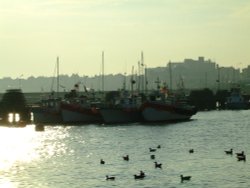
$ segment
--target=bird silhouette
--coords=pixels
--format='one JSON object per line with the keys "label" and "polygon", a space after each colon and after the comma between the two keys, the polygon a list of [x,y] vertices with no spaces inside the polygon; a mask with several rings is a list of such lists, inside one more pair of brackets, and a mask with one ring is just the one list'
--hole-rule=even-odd
{"label": "bird silhouette", "polygon": [[181,182],[185,181],[189,181],[191,178],[191,176],[186,176],[180,175],[181,179]]}

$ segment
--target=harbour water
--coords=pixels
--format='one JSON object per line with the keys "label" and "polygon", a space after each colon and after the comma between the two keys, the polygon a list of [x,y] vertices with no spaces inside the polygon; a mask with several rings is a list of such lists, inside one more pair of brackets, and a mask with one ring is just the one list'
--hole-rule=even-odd
{"label": "harbour water", "polygon": [[[104,125],[62,126],[46,126],[44,132],[36,132],[33,124],[23,128],[14,128],[0,127],[0,187],[9,188],[67,188],[120,187],[133,188],[190,187],[194,187],[245,188],[250,187],[250,170],[248,156],[250,156],[250,110],[242,111],[217,111],[199,112],[193,116],[191,121],[178,123],[145,125],[141,124],[115,125],[110,126]],[[246,161],[237,161],[235,155],[226,155],[224,151],[232,148],[237,152],[245,151],[247,157]],[[134,180],[133,174],[139,174],[140,170],[144,170],[146,177],[142,180]],[[191,180],[181,183],[180,174],[192,176]],[[116,181],[106,181],[105,175],[111,175],[116,177]],[[162,169],[154,168],[154,161],[162,163]],[[153,153],[149,152],[149,147],[154,148],[158,145],[162,146]],[[122,156],[129,155],[130,161],[124,161]],[[149,158],[151,154],[155,154],[155,160]],[[100,165],[100,159],[105,161],[104,165]],[[194,149],[194,153],[187,152],[192,148]]]}

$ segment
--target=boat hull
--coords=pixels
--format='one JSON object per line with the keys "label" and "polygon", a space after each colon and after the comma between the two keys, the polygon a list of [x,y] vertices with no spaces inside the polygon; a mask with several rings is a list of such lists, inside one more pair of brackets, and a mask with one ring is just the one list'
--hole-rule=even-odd
{"label": "boat hull", "polygon": [[40,108],[41,107],[32,109],[33,117],[33,122],[36,124],[55,124],[62,123],[62,117],[60,111],[50,110],[52,109]]}
{"label": "boat hull", "polygon": [[104,108],[99,110],[103,118],[104,122],[105,123],[109,124],[126,123],[132,123],[141,121],[141,114],[139,110],[137,109],[131,109],[113,108]]}
{"label": "boat hull", "polygon": [[192,108],[187,109],[182,107],[178,107],[166,104],[161,104],[153,103],[147,102],[149,103],[145,103],[142,107],[142,116],[145,122],[154,122],[173,121],[182,121],[189,120],[193,114],[194,115],[196,112],[196,110]]}
{"label": "boat hull", "polygon": [[62,117],[64,123],[98,123],[102,122],[102,118],[98,110],[94,108],[93,109],[89,108],[85,108],[80,106],[81,105],[63,104],[61,105]]}

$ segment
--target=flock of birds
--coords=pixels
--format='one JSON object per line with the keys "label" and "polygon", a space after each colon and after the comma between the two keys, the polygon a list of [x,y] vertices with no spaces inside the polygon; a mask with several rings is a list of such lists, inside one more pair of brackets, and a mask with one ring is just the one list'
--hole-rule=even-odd
{"label": "flock of birds", "polygon": [[[145,178],[146,176],[145,172],[141,170],[139,173],[140,174],[134,174],[134,179],[139,179],[141,180]],[[180,176],[181,182],[188,181],[191,179],[191,176],[184,176],[181,174]],[[156,152],[156,150],[161,148],[161,145],[159,145],[155,148],[149,148],[149,152],[154,153],[152,152]],[[159,163],[155,161],[154,164],[155,168],[163,169],[162,168],[162,163]],[[116,178],[117,177],[113,176],[106,175],[106,180],[115,180]],[[128,161],[130,160],[129,155],[125,155],[124,157],[123,155],[123,160]],[[105,161],[102,159],[100,159],[100,164],[103,165],[105,164]],[[151,153],[150,158],[154,160],[156,155],[152,154]],[[191,149],[190,148],[189,153],[194,153],[194,151],[195,150]]]}
{"label": "flock of birds", "polygon": [[[236,159],[237,157],[238,161],[246,161],[246,156],[244,151],[243,151],[239,153],[235,153],[236,155]],[[228,155],[233,155],[233,149],[231,148],[230,150],[226,150],[225,153]]]}
{"label": "flock of birds", "polygon": [[[235,154],[238,161],[246,161],[246,155],[244,151],[240,152]],[[141,180],[145,178],[146,176],[145,172],[143,172],[142,170],[138,173],[140,174],[134,174],[134,179],[141,179]],[[180,178],[181,182],[192,180],[191,179],[192,176],[183,176],[181,173]],[[149,148],[149,152],[152,153],[156,152],[156,150],[161,148],[161,145],[159,145],[155,148]],[[234,153],[232,148],[229,150],[224,150],[225,154],[229,155],[233,155]],[[162,163],[159,163],[155,161],[154,164],[155,168],[158,168],[162,169]],[[106,180],[115,180],[116,178],[117,177],[113,176],[106,175]],[[125,155],[124,157],[123,155],[123,160],[128,161],[130,160],[129,155]],[[151,154],[150,157],[153,161],[155,159],[155,155],[153,154]],[[100,161],[101,166],[105,164],[105,162],[102,158]],[[194,149],[189,149],[189,154],[194,153]]]}

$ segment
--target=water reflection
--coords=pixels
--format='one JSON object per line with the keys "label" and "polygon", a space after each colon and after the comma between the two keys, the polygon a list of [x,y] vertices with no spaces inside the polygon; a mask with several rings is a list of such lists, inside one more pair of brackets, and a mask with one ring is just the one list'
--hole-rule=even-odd
{"label": "water reflection", "polygon": [[39,147],[37,142],[34,142],[34,130],[30,128],[28,129],[14,129],[2,127],[0,129],[0,150],[1,154],[0,157],[0,170],[6,170],[12,166],[15,162],[20,161],[25,161],[27,162],[32,160],[38,157],[35,151],[35,147]]}
{"label": "water reflection", "polygon": [[29,166],[33,166],[38,169],[41,161],[51,157],[61,155],[65,153],[67,149],[65,145],[61,140],[68,136],[63,129],[63,127],[54,128],[50,128],[43,132],[35,132],[35,125],[29,125],[24,128],[16,128],[0,127],[0,187],[18,187],[14,180],[9,180],[19,176],[24,176],[21,172],[25,170]]}

